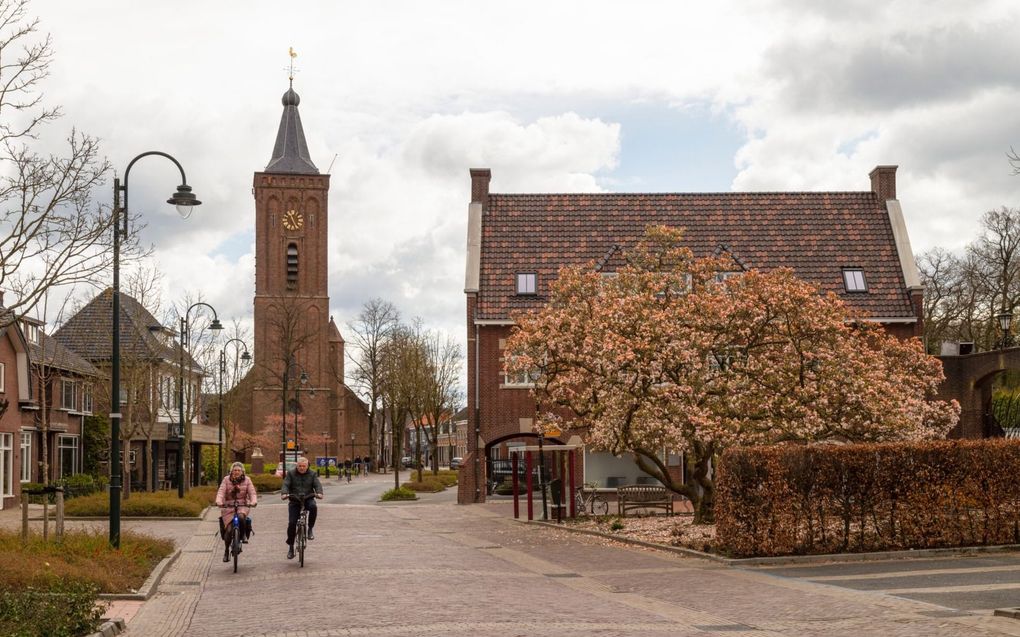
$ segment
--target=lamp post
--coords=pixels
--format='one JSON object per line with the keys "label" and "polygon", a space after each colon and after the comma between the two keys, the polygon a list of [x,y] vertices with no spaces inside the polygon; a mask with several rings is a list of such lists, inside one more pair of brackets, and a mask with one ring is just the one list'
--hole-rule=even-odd
{"label": "lamp post", "polygon": [[223,326],[218,319],[216,311],[212,306],[204,302],[196,302],[187,308],[180,319],[179,366],[179,378],[177,395],[179,412],[179,419],[177,427],[178,453],[177,473],[178,489],[178,498],[184,498],[184,464],[185,430],[184,385],[185,350],[190,347],[189,322],[188,318],[191,310],[200,307],[208,308],[213,314],[213,319],[209,326],[210,330],[222,330]]}
{"label": "lamp post", "polygon": [[995,317],[1003,334],[1002,338],[1001,347],[1003,349],[1009,346],[1009,334],[1012,317],[1012,313],[1004,307],[1003,310]]}
{"label": "lamp post", "polygon": [[[298,424],[297,417],[298,393],[303,385],[307,385],[308,381],[308,376],[303,366],[299,363],[292,359],[286,368],[283,375],[283,396],[281,418],[281,463],[284,470],[280,473],[285,474],[286,462],[286,449],[287,445],[286,430],[287,397],[288,383],[292,368],[297,367],[300,371],[299,384],[295,386],[294,393],[294,460],[296,465],[298,450]],[[314,397],[314,388],[312,388],[310,395]]]}
{"label": "lamp post", "polygon": [[352,469],[355,455],[354,454],[356,434],[355,432],[351,432],[351,444],[350,457],[352,464]]}
{"label": "lamp post", "polygon": [[223,346],[220,351],[219,370],[219,383],[218,388],[219,392],[218,409],[219,414],[218,447],[217,484],[222,480],[222,475],[223,435],[223,378],[226,367],[225,350],[227,345],[234,343],[240,344],[244,349],[240,359],[243,365],[247,365],[252,359],[245,342],[238,338],[230,338]]}
{"label": "lamp post", "polygon": [[[139,159],[152,155],[164,156],[176,165],[181,175],[181,184],[167,202],[174,205],[183,218],[188,218],[193,207],[201,204],[187,184],[185,172],[179,162],[169,154],[159,151],[148,151],[137,156],[128,164],[122,185],[119,178],[114,179],[113,205],[112,214],[113,240],[112,338],[111,359],[111,402],[109,415],[111,424],[111,455],[109,542],[113,548],[120,548],[120,537],[122,474],[120,452],[120,302],[119,262],[121,239],[128,237],[128,181],[130,170]],[[121,193],[123,193],[123,206],[121,206]]]}

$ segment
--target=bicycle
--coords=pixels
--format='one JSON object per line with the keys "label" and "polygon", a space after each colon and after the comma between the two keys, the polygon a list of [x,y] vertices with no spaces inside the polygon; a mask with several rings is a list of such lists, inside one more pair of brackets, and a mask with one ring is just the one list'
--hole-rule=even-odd
{"label": "bicycle", "polygon": [[308,520],[308,510],[305,505],[307,500],[316,497],[315,492],[301,497],[291,494],[288,495],[288,500],[300,502],[301,506],[296,528],[295,541],[295,546],[299,559],[299,564],[302,569],[304,565],[304,555],[307,544]]}
{"label": "bicycle", "polygon": [[597,490],[597,483],[593,482],[585,482],[583,486],[575,490],[575,507],[578,515],[606,515],[608,512],[608,501],[599,494]]}
{"label": "bicycle", "polygon": [[234,512],[229,530],[230,538],[230,553],[232,557],[233,565],[233,572],[236,573],[238,566],[238,557],[242,550],[241,546],[242,540],[241,520],[238,511],[240,507],[245,506],[252,508],[256,507],[258,503],[248,504],[238,504],[236,501],[233,506]]}

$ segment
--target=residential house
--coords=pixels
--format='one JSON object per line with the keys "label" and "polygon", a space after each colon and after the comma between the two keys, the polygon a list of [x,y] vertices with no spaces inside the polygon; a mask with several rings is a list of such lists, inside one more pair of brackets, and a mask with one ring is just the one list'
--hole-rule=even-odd
{"label": "residential house", "polygon": [[[29,347],[16,321],[0,328],[0,510],[16,506],[20,492],[20,483],[31,479],[34,467],[32,463],[31,446],[33,435],[30,425],[26,430],[22,429],[21,405],[30,403],[32,383],[30,379]],[[24,452],[26,444],[30,453]]]}
{"label": "residential house", "polygon": [[[468,386],[468,455],[460,484],[460,503],[484,501],[489,459],[502,456],[513,446],[534,445],[533,419],[535,408],[528,379],[503,374],[503,348],[513,326],[512,311],[540,308],[546,302],[548,287],[562,266],[590,263],[608,273],[620,265],[621,253],[636,243],[648,225],[660,224],[683,228],[688,244],[697,258],[726,252],[740,270],[791,267],[798,276],[836,294],[903,339],[922,334],[922,290],[896,191],[896,166],[879,166],[870,173],[870,189],[857,192],[804,192],[505,194],[490,193],[491,170],[471,169],[471,201],[468,214],[466,279]],[[584,450],[575,467],[577,485],[582,477],[606,486],[650,480],[629,459]],[[548,444],[581,443],[580,437],[569,430],[545,440]],[[670,470],[683,474],[683,457],[663,452]]]}
{"label": "residential house", "polygon": [[[125,488],[169,488],[177,482],[179,454],[185,449],[185,474],[188,484],[197,484],[201,475],[201,446],[218,444],[217,426],[202,422],[199,396],[205,372],[188,352],[182,352],[176,339],[176,332],[164,326],[136,299],[122,292],[120,296],[121,370],[120,406],[125,468],[130,476]],[[111,355],[112,288],[108,288],[94,298],[65,322],[53,337],[104,371],[109,370]],[[93,399],[104,414],[109,412],[110,394],[108,383]],[[183,376],[184,426],[182,432],[178,395],[181,375]]]}

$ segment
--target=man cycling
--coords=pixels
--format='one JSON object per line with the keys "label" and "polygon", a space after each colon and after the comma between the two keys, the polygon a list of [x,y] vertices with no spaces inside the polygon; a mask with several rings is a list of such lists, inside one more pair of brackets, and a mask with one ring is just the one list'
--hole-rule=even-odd
{"label": "man cycling", "polygon": [[[292,493],[298,498],[305,498],[313,494],[317,500],[323,498],[323,489],[316,473],[309,471],[309,460],[304,457],[299,457],[295,467],[288,471],[284,479],[281,492],[282,499],[287,500]],[[287,560],[295,557],[294,545],[297,522],[300,515],[301,507],[300,500],[290,500],[289,505],[289,515],[286,541],[288,547]],[[308,512],[308,529],[307,536],[309,540],[314,540],[313,530],[317,515],[317,507],[314,499],[308,499],[305,506]]]}

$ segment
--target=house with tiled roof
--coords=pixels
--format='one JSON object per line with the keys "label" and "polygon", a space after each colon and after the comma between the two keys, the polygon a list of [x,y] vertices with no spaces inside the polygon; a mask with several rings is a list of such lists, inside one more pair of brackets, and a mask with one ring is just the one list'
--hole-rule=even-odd
{"label": "house with tiled roof", "polygon": [[95,392],[99,388],[103,375],[94,365],[50,335],[45,334],[45,322],[23,316],[18,323],[27,344],[31,376],[31,397],[19,405],[22,412],[20,450],[22,482],[43,482],[47,474],[50,481],[83,472],[83,442],[87,418],[93,414]]}
{"label": "house with tiled roof", "polygon": [[[124,438],[124,466],[130,478],[124,486],[137,489],[168,488],[177,482],[178,453],[184,448],[190,463],[184,470],[190,484],[197,484],[200,471],[201,446],[218,444],[218,432],[215,426],[204,423],[200,413],[201,385],[205,372],[189,353],[180,350],[175,331],[162,325],[142,303],[122,292],[120,296],[121,370],[121,431]],[[53,335],[55,339],[106,373],[109,369],[112,346],[112,289],[108,288],[95,297],[66,321]],[[181,356],[184,360],[184,395],[185,413],[184,442],[179,439],[179,412],[177,394]],[[94,396],[101,413],[109,413],[109,384]]]}
{"label": "house with tiled roof", "polygon": [[[22,430],[22,415],[21,406],[32,402],[32,385],[30,377],[29,346],[16,321],[2,321],[6,325],[0,329],[0,510],[17,506],[21,483],[31,478],[31,460],[24,460],[22,451],[26,438],[31,444],[32,432]],[[2,307],[2,293],[0,293],[0,312],[4,311]]]}
{"label": "house with tiled roof", "polygon": [[[465,291],[467,299],[468,428],[478,434],[470,436],[458,501],[465,503],[485,500],[489,461],[505,456],[508,447],[534,444],[532,424],[535,406],[527,379],[506,377],[502,371],[504,345],[513,325],[512,312],[543,307],[549,287],[562,266],[589,263],[607,273],[622,265],[622,254],[636,243],[650,224],[683,228],[686,244],[697,257],[725,254],[732,258],[735,271],[789,267],[800,277],[840,296],[848,304],[902,339],[922,334],[922,288],[896,192],[896,166],[878,166],[870,174],[870,189],[851,192],[608,193],[546,194],[503,194],[490,192],[491,170],[471,169],[471,202],[469,207]],[[647,480],[630,461],[580,449],[575,477],[614,486]],[[567,432],[548,443],[581,443]],[[669,464],[682,473],[682,459],[669,458]]]}

